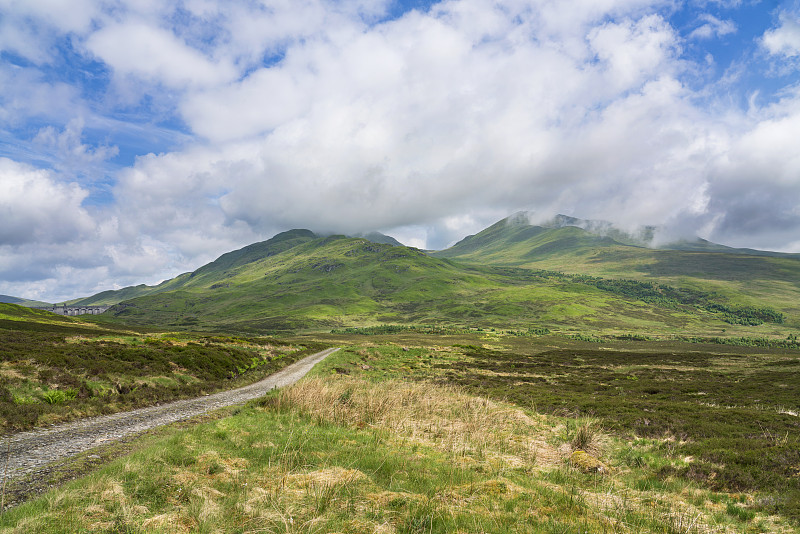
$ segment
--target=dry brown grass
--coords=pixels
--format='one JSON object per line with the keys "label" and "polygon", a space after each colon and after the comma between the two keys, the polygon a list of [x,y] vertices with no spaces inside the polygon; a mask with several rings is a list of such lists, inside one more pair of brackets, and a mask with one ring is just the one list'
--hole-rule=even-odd
{"label": "dry brown grass", "polygon": [[580,450],[595,456],[601,455],[607,443],[607,438],[603,432],[601,422],[593,418],[586,418],[578,420],[570,441],[570,446],[572,451],[576,451]]}
{"label": "dry brown grass", "polygon": [[[110,474],[101,474],[82,488],[51,496],[47,509],[1,532],[230,532],[304,532],[381,533],[434,531],[431,517],[447,532],[586,532],[724,534],[739,532],[789,532],[776,520],[744,523],[725,518],[727,500],[714,504],[708,491],[689,486],[675,488],[666,483],[646,487],[638,483],[646,473],[611,463],[617,441],[603,436],[593,420],[556,418],[531,413],[515,406],[470,395],[455,387],[399,381],[372,382],[347,376],[304,381],[245,408],[243,412],[172,440],[171,445],[125,459]],[[609,471],[585,474],[564,461],[580,429],[590,430],[583,445],[608,438]],[[35,526],[46,519],[49,525],[68,524],[71,529],[53,530]],[[412,467],[425,476],[408,476]]]}
{"label": "dry brown grass", "polygon": [[518,467],[523,465],[552,466],[562,461],[562,455],[546,440],[553,428],[541,416],[529,414],[519,408],[468,394],[461,389],[427,383],[396,381],[372,382],[344,377],[307,380],[281,391],[274,402],[279,406],[296,409],[317,419],[358,428],[372,427],[388,430],[399,439],[434,447],[458,456],[470,456],[499,466]]}

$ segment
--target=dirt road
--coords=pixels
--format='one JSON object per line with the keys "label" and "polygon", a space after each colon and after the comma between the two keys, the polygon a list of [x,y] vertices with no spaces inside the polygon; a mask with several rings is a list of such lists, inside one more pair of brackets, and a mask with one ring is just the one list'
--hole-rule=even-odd
{"label": "dirt road", "polygon": [[[194,417],[222,407],[239,404],[264,395],[271,390],[292,384],[307,374],[313,366],[338,349],[332,348],[311,355],[256,383],[240,388],[191,399],[105,416],[86,419],[42,430],[21,433],[11,436],[10,445],[5,439],[0,446],[0,484],[24,478],[31,480],[31,484],[35,486],[37,472],[45,469],[51,463],[62,460],[99,446],[166,424]],[[24,489],[15,487],[14,494],[25,493]],[[19,501],[18,496],[11,501]]]}

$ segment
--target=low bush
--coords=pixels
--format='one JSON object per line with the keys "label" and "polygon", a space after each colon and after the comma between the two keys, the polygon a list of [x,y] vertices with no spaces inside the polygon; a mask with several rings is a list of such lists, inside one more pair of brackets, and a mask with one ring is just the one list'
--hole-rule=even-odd
{"label": "low bush", "polygon": [[0,427],[15,431],[32,428],[43,414],[50,413],[49,421],[105,413],[108,402],[120,409],[127,409],[215,391],[254,380],[284,366],[305,354],[321,350],[322,345],[310,343],[303,347],[290,348],[283,342],[270,338],[236,338],[224,336],[192,336],[184,334],[166,339],[155,336],[89,336],[82,329],[79,336],[65,335],[62,329],[48,330],[44,324],[30,329],[4,330],[0,324],[0,359],[9,371],[0,391]]}

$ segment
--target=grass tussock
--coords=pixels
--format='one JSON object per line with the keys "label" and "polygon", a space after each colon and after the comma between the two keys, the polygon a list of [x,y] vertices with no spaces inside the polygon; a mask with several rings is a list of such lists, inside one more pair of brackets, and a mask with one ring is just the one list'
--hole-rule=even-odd
{"label": "grass tussock", "polygon": [[607,442],[606,436],[603,433],[601,421],[595,418],[581,418],[572,421],[569,430],[570,435],[569,440],[570,447],[573,452],[579,450],[597,456],[601,454]]}
{"label": "grass tussock", "polygon": [[[339,350],[315,368],[315,377],[236,410],[235,415],[182,431],[169,431],[133,455],[88,478],[0,516],[0,534],[22,532],[186,532],[585,533],[786,533],[798,531],[788,512],[789,494],[712,484],[737,467],[734,456],[707,456],[691,452],[703,436],[687,431],[720,423],[708,416],[733,413],[695,401],[715,401],[705,373],[721,368],[713,383],[726,383],[745,371],[750,380],[779,363],[785,385],[794,383],[785,368],[795,365],[783,354],[742,358],[697,355],[665,357],[664,351],[642,354],[589,350],[572,340],[570,353],[523,353],[517,337],[512,351],[488,350],[496,342],[486,337],[482,351],[464,344],[423,348],[409,335],[400,343],[368,343]],[[762,438],[794,467],[794,435],[762,418],[747,442],[751,448]],[[681,415],[687,433],[654,431],[658,417]],[[796,410],[784,397],[755,414],[776,418],[779,411]],[[636,428],[620,424],[646,398],[638,413],[647,432],[632,434]],[[733,437],[717,433],[717,450],[742,451],[730,448]],[[762,402],[784,394],[781,390],[770,397],[759,387]],[[673,406],[679,394],[693,401]],[[670,386],[669,396],[654,388]]]}
{"label": "grass tussock", "polygon": [[322,421],[358,428],[377,428],[386,430],[406,441],[429,445],[450,453],[483,459],[488,455],[512,465],[554,464],[561,460],[561,454],[543,438],[543,418],[525,413],[522,409],[469,394],[459,388],[394,380],[375,382],[343,377],[338,379],[310,379],[282,391],[270,402],[279,408],[287,408]]}

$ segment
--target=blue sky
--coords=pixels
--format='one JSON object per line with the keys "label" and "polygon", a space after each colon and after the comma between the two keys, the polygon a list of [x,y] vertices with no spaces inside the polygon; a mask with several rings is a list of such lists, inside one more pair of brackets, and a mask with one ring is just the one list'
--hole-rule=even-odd
{"label": "blue sky", "polygon": [[609,220],[625,228],[658,224],[665,240],[698,235],[727,245],[800,252],[800,6],[799,2],[731,0],[470,0],[432,1],[306,0],[135,2],[119,0],[28,1],[0,0],[0,219],[0,293],[54,301],[137,283],[153,283],[199,266],[222,253],[296,226],[334,232],[384,231],[412,245],[439,249],[519,209],[545,220],[557,213]]}

